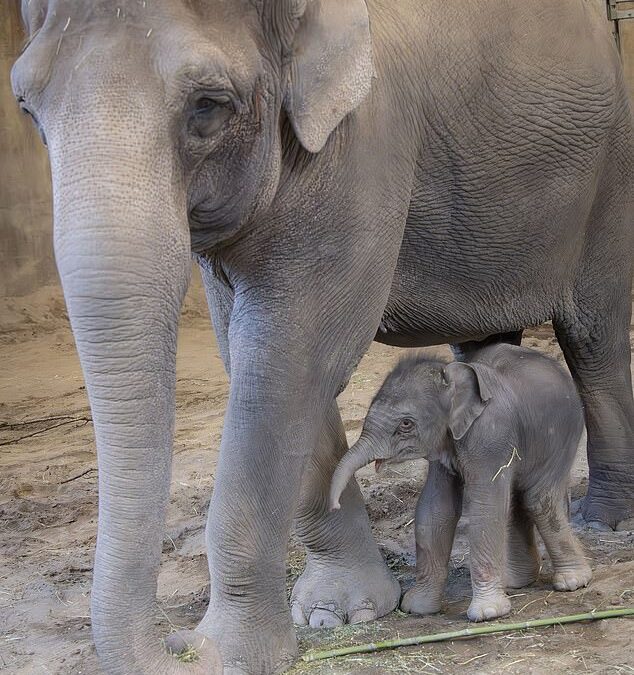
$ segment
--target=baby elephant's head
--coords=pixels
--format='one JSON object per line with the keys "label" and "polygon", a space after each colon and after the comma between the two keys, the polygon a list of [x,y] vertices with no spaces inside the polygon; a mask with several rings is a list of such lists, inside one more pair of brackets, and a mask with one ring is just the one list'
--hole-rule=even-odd
{"label": "baby elephant's head", "polygon": [[473,364],[443,362],[419,356],[402,360],[388,376],[373,400],[365,420],[361,436],[339,462],[332,479],[330,494],[330,509],[339,509],[341,495],[354,472],[374,460],[377,472],[388,465],[418,458],[438,459],[452,441],[462,438],[483,410],[491,396],[493,374],[489,368]]}

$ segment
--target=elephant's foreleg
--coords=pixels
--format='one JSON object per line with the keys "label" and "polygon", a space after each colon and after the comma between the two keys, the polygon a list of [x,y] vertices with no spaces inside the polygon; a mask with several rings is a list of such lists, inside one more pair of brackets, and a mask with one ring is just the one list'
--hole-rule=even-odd
{"label": "elephant's foreleg", "polygon": [[[297,647],[286,595],[285,564],[288,543],[307,453],[303,449],[315,443],[323,408],[316,398],[293,395],[283,387],[274,387],[273,382],[245,373],[244,360],[232,359],[231,390],[206,532],[210,577],[210,596],[209,607],[198,628],[199,632],[210,637],[220,646],[227,673],[279,673],[294,660]],[[253,352],[241,350],[247,362],[259,358]],[[314,414],[307,416],[304,409],[310,409]]]}
{"label": "elephant's foreleg", "polygon": [[[488,467],[477,479],[465,480],[465,498],[469,505],[469,525],[468,529],[471,560],[471,579],[473,594],[472,600],[467,612],[468,618],[473,621],[488,620],[509,614],[512,604],[504,592],[504,581],[506,566],[507,544],[507,526],[510,508],[510,480],[502,475],[492,483],[485,474],[493,476],[495,471],[489,463],[484,464]],[[500,455],[487,448],[482,451],[491,457]]]}
{"label": "elephant's foreleg", "polygon": [[341,498],[341,510],[329,512],[328,499],[331,477],[338,460],[348,448],[344,428],[336,402],[334,399],[329,405],[324,425],[319,436],[317,447],[304,473],[299,509],[296,520],[296,532],[307,548],[307,563],[305,571],[295,585],[291,602],[293,620],[298,624],[309,624],[314,627],[328,627],[373,619],[385,615],[397,606],[401,588],[388,569],[373,539],[368,518],[356,479],[351,480]]}

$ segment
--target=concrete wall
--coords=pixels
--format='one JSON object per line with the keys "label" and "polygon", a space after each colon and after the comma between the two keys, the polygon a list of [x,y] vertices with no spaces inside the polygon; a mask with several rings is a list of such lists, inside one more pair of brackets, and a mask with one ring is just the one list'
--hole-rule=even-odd
{"label": "concrete wall", "polygon": [[0,297],[25,295],[56,278],[52,247],[51,189],[47,153],[29,119],[19,111],[10,87],[10,69],[23,44],[24,39],[17,0],[0,0]]}
{"label": "concrete wall", "polygon": [[[56,279],[52,248],[52,230],[50,180],[46,153],[30,121],[19,112],[10,88],[9,71],[21,48],[24,39],[18,10],[19,0],[0,0],[0,297],[25,295]],[[626,74],[632,94],[634,95],[634,19],[620,21],[620,38]],[[599,11],[605,12],[605,0],[595,0]],[[625,7],[634,7],[634,1]]]}

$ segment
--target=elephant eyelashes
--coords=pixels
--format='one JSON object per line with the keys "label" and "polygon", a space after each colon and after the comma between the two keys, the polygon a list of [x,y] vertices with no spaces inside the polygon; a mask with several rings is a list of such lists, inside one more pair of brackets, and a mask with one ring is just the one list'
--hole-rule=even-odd
{"label": "elephant eyelashes", "polygon": [[203,96],[196,100],[193,106],[192,114],[190,122],[190,132],[201,137],[208,137],[220,130],[233,113],[233,109],[229,97],[212,98],[207,96]]}

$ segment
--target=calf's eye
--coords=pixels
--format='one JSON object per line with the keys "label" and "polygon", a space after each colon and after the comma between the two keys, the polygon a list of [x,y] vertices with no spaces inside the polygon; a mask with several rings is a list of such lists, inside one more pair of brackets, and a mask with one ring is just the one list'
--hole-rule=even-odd
{"label": "calf's eye", "polygon": [[411,431],[415,427],[415,423],[412,419],[408,418],[403,418],[405,419],[402,419],[399,426],[399,430],[403,432],[407,432]]}

